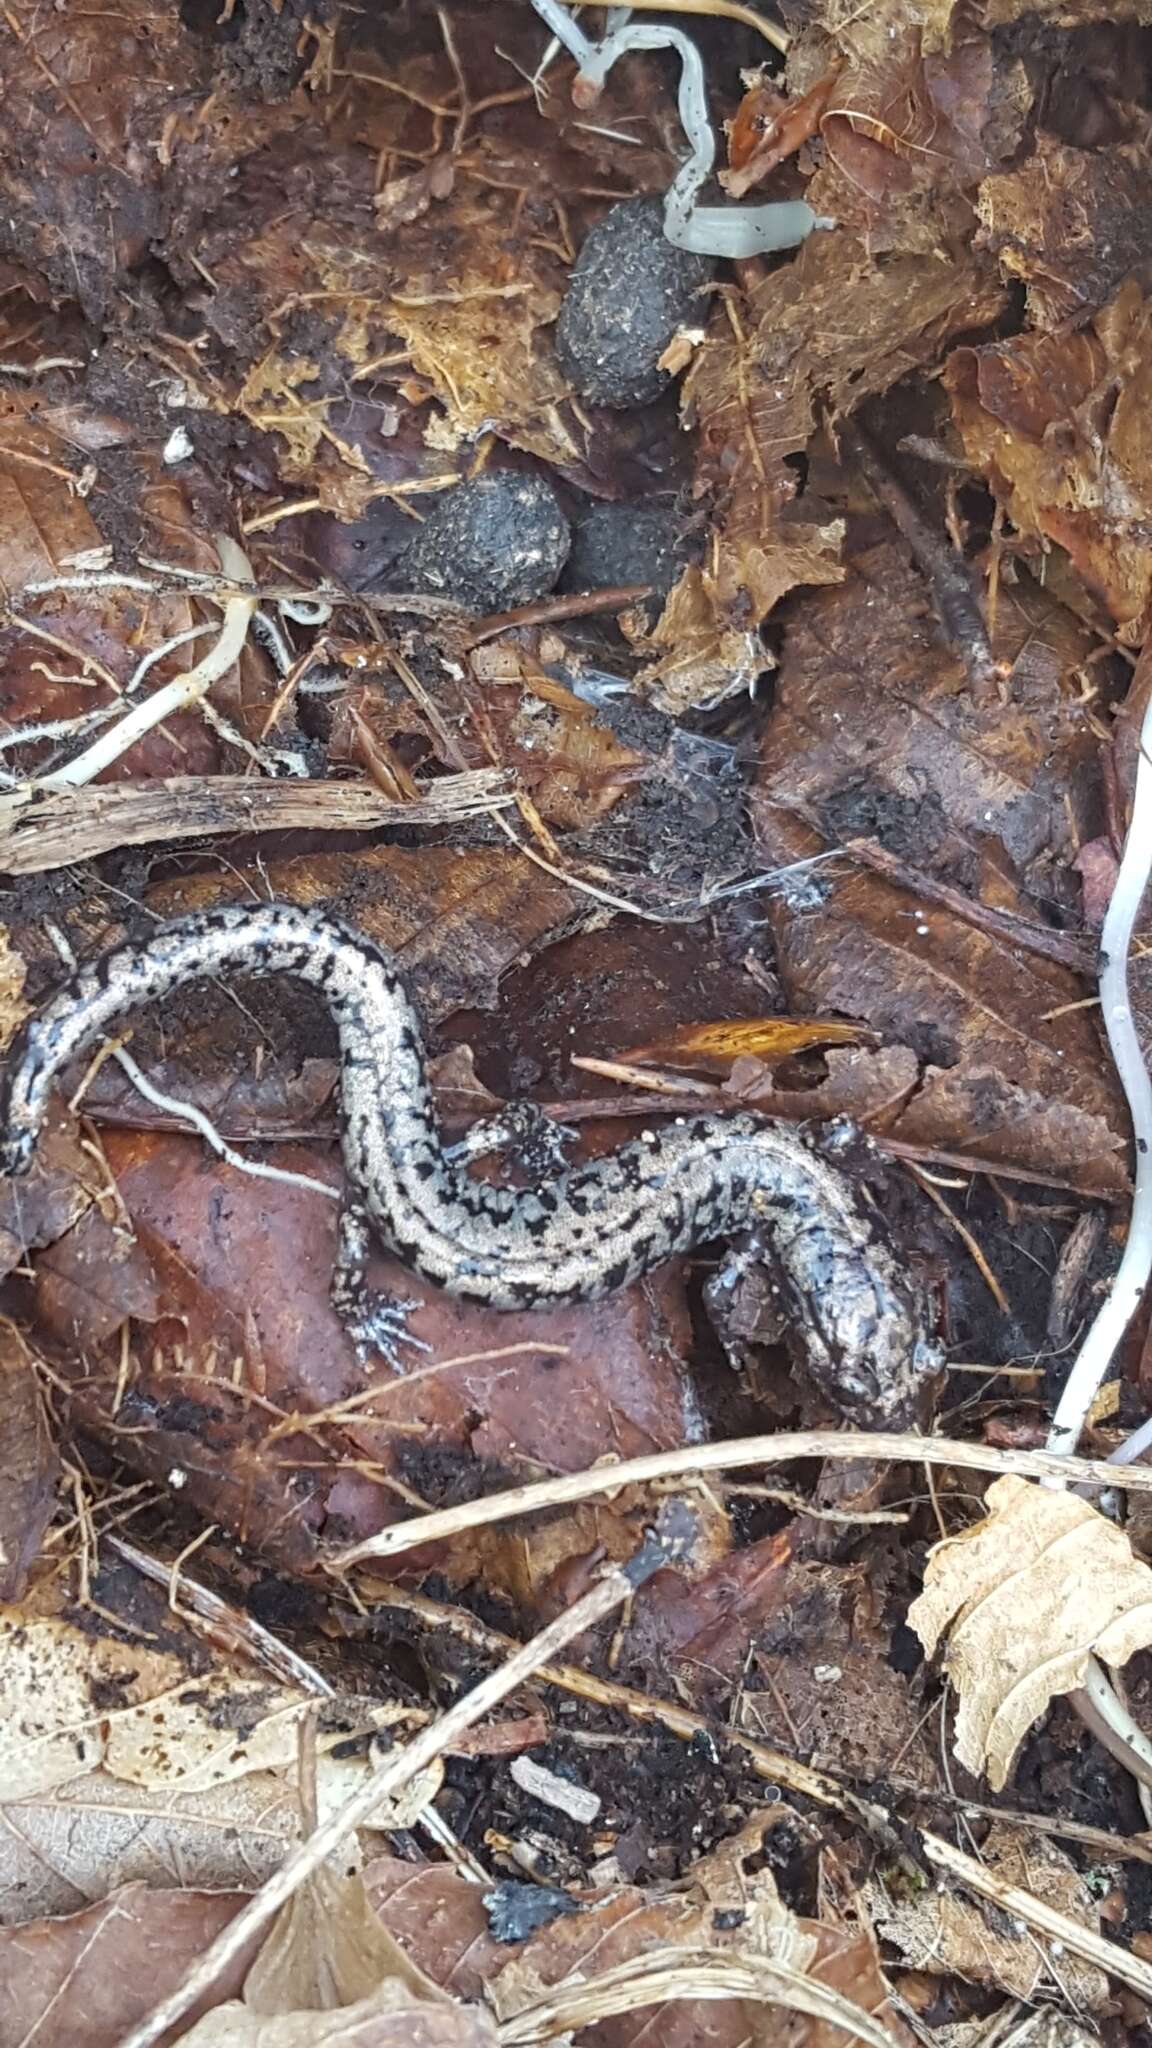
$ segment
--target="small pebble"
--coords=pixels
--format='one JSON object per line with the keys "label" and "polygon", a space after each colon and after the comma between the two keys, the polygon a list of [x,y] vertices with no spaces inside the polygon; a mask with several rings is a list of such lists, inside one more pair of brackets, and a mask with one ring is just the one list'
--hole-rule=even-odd
{"label": "small pebble", "polygon": [[481,1896],[488,1917],[490,1934],[494,1940],[504,1943],[520,1942],[561,1916],[574,1914],[580,1911],[578,1903],[559,1888],[507,1880]]}
{"label": "small pebble", "polygon": [[648,197],[623,201],[612,207],[587,237],[574,268],[556,327],[556,354],[562,370],[579,395],[590,403],[620,409],[646,405],[659,397],[671,380],[657,364],[679,328],[703,324],[709,307],[703,290],[715,272],[712,260],[677,249],[663,234],[664,200]]}
{"label": "small pebble", "polygon": [[543,478],[503,469],[461,483],[440,498],[388,577],[390,588],[450,597],[478,615],[500,612],[540,598],[552,590],[569,553],[570,530],[554,492]]}

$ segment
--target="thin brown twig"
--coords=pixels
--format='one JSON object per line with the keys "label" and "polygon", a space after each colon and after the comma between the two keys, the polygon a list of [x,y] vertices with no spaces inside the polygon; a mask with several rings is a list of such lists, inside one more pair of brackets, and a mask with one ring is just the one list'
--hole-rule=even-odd
{"label": "thin brown twig", "polygon": [[553,623],[591,616],[607,611],[619,611],[653,596],[653,585],[636,584],[544,598],[483,619],[464,642],[465,649],[470,650],[483,644],[507,629]]}
{"label": "thin brown twig", "polygon": [[[899,1842],[884,1809],[824,1772],[738,1728],[692,1711],[679,1703],[628,1686],[574,1664],[550,1662],[540,1666],[536,1675],[542,1682],[643,1725],[655,1725],[686,1741],[701,1739],[739,1749],[759,1778],[787,1789],[862,1826],[872,1838],[891,1851]],[[372,1609],[394,1608],[426,1623],[431,1629],[446,1630],[485,1655],[504,1658],[519,1647],[515,1639],[463,1610],[403,1586],[371,1581]]]}
{"label": "thin brown twig", "polygon": [[974,927],[1015,947],[1022,947],[1085,976],[1096,976],[1099,945],[1094,938],[1048,928],[1020,915],[989,907],[908,863],[869,837],[846,840],[839,850],[886,879],[950,911]]}
{"label": "thin brown twig", "polygon": [[841,419],[836,426],[837,439],[861,472],[873,494],[903,535],[931,588],[940,624],[948,643],[962,661],[971,684],[974,703],[985,704],[999,700],[1009,667],[995,658],[967,564],[922,516],[904,487],[888,468],[875,445],[856,421]]}
{"label": "thin brown twig", "polygon": [[1152,1493],[1152,1468],[1036,1451],[1003,1450],[986,1445],[900,1432],[801,1430],[698,1445],[650,1454],[514,1488],[386,1528],[358,1544],[328,1556],[329,1569],[341,1571],[368,1560],[390,1558],[418,1546],[455,1537],[465,1531],[614,1492],[626,1486],[690,1479],[706,1473],[805,1459],[904,1461],[1044,1479]]}
{"label": "thin brown twig", "polygon": [[1007,1317],[1011,1314],[1010,1304],[998,1279],[974,1235],[955,1213],[943,1195],[914,1163],[908,1161],[906,1170],[960,1238],[1002,1313]]}

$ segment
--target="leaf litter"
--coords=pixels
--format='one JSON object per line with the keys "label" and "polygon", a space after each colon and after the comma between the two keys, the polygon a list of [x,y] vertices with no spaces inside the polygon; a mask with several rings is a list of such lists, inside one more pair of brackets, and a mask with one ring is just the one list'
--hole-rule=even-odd
{"label": "leaf litter", "polygon": [[[551,0],[348,14],[122,8],[113,27],[65,5],[4,16],[0,328],[0,865],[6,868],[5,1031],[80,957],[183,909],[272,898],[333,906],[398,955],[438,1041],[432,1077],[451,1138],[508,1100],[534,1099],[587,1157],[669,1113],[736,1106],[861,1128],[849,1163],[931,1308],[948,1371],[915,1426],[957,1445],[821,1456],[844,1414],[806,1379],[756,1249],[725,1297],[709,1249],[596,1306],[502,1316],[451,1301],[378,1254],[373,1278],[417,1300],[415,1369],[361,1363],[330,1306],[338,1060],[323,1010],[275,983],[189,990],[69,1081],[27,1181],[5,1186],[0,2047],[158,2040],[409,2044],[549,2040],[978,2042],[1032,2009],[1115,2040],[1147,2006],[1148,1564],[1138,1465],[1102,1500],[1024,1474],[1122,1249],[1133,1177],[1129,1104],[1100,1029],[1095,956],[1129,826],[1148,684],[1148,99],[1141,10],[828,4],[784,27],[716,3],[578,26]],[[649,1533],[671,1478],[547,1498],[549,1482],[776,1432],[808,1448],[782,1471],[722,1459],[685,1492],[693,1535]],[[1107,1459],[1147,1411],[1147,1340],[1139,1320],[1072,1429],[1086,1455]],[[524,1677],[499,1721],[436,1732],[521,1644]],[[715,190],[675,197],[703,149],[695,65],[730,148]],[[572,274],[594,228],[615,247],[612,290],[574,305]],[[490,1171],[539,1184],[562,1154],[528,1127]],[[455,1528],[374,1558],[372,1540],[447,1507]],[[751,242],[802,200],[821,223],[793,250]],[[421,1742],[429,1755],[399,1807],[369,1808]],[[582,324],[617,381],[590,383],[568,342]],[[1146,1031],[1142,925],[1136,919],[1131,1010]],[[1009,1460],[989,1486],[963,1460],[972,1445]],[[637,293],[677,270],[683,284],[637,318]],[[643,217],[657,261],[629,257],[628,222]],[[545,1483],[526,1520],[514,1489]]]}

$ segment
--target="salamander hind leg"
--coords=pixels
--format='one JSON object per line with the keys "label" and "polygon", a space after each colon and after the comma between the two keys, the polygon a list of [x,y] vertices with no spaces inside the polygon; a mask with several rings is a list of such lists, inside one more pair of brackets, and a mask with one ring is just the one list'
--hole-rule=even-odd
{"label": "salamander hind leg", "polygon": [[369,1288],[364,1275],[371,1244],[371,1231],[367,1211],[358,1203],[347,1201],[340,1212],[336,1254],[330,1290],[332,1305],[353,1342],[361,1363],[381,1355],[392,1370],[402,1375],[408,1367],[401,1355],[401,1346],[427,1353],[430,1347],[408,1329],[408,1313],[420,1304],[414,1300],[398,1298],[387,1291]]}

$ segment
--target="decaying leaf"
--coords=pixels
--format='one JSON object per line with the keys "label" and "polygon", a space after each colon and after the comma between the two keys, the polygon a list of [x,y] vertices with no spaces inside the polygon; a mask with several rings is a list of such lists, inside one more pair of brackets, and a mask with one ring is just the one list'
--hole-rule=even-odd
{"label": "decaying leaf", "polygon": [[1024,63],[1003,49],[996,58],[968,0],[933,0],[912,10],[901,0],[884,0],[862,12],[830,1],[820,9],[821,32],[800,38],[789,60],[789,79],[794,91],[826,62],[829,44],[844,64],[820,121],[825,158],[808,188],[809,202],[861,233],[872,249],[935,254],[967,239],[970,226],[962,193],[986,171],[1013,154],[1034,94]]}
{"label": "decaying leaf", "polygon": [[1041,131],[1032,152],[1022,165],[986,178],[976,199],[986,246],[995,252],[1006,275],[1022,279],[1027,288],[1030,325],[1047,331],[1102,304],[1152,248],[1152,232],[1147,197],[1152,168],[1146,146],[1131,145],[1107,152],[1075,148]]}
{"label": "decaying leaf", "polygon": [[1152,1569],[1135,1558],[1126,1537],[1085,1501],[1070,1494],[1006,1475],[987,1490],[988,1517],[970,1530],[935,1547],[926,1568],[924,1589],[909,1611],[909,1620],[930,1655],[946,1636],[946,1666],[959,1697],[954,1750],[966,1770],[985,1773],[996,1790],[1003,1788],[1024,1735],[1053,1698],[1081,1686],[1091,1655],[1117,1668],[1152,1642]]}
{"label": "decaying leaf", "polygon": [[797,496],[797,475],[789,460],[812,441],[822,402],[850,411],[869,393],[884,391],[917,360],[932,360],[948,336],[993,318],[1003,296],[988,264],[971,254],[944,258],[939,250],[896,256],[881,268],[865,245],[846,235],[812,238],[787,269],[750,282],[741,308],[728,301],[713,311],[704,343],[684,383],[683,408],[698,424],[695,492],[713,497],[711,542],[703,563],[685,569],[647,643],[658,657],[643,671],[642,683],[670,715],[721,700],[749,684],[765,660],[756,629],[792,587],[841,583],[844,522]]}
{"label": "decaying leaf", "polygon": [[496,2030],[484,2009],[464,2007],[439,1987],[415,1964],[376,1914],[358,1875],[342,1876],[321,1865],[283,1907],[245,1980],[241,1998],[216,2007],[184,2038],[205,2048],[233,2044],[239,2048],[418,2048],[493,2048]]}
{"label": "decaying leaf", "polygon": [[3,1416],[3,1430],[0,1434],[0,1600],[11,1601],[20,1597],[42,1537],[53,1514],[59,1462],[42,1393],[36,1377],[34,1357],[14,1324],[0,1317],[0,1412]]}
{"label": "decaying leaf", "polygon": [[[908,1968],[941,1977],[955,1975],[1026,2001],[1056,1992],[1089,2011],[1105,2011],[1111,1994],[1105,1973],[1062,1948],[1056,1953],[1031,1931],[977,1899],[969,1899],[956,1888],[935,1888],[903,1897],[877,1876],[866,1882],[865,1896],[879,1935],[897,1949]],[[1052,1841],[1005,1824],[994,1824],[980,1846],[981,1860],[1002,1883],[1022,1889],[1099,1935],[1099,1903],[1065,1851]]]}
{"label": "decaying leaf", "polygon": [[497,2031],[483,2011],[434,2006],[416,1998],[403,1983],[391,1980],[354,2004],[320,2012],[308,2009],[267,2014],[254,2012],[238,2002],[217,2006],[182,2038],[186,2048],[496,2048]]}
{"label": "decaying leaf", "polygon": [[[110,1891],[80,1911],[43,1918],[36,1924],[0,1929],[0,2039],[6,2044],[25,2042],[35,2048],[37,2036],[76,2048],[117,2048],[124,2036],[159,2001],[172,1992],[245,1900],[242,1893],[197,1888],[187,1883],[179,1889],[153,1888],[142,1883],[118,1886],[110,1872]],[[217,1997],[233,1997],[238,1991],[254,1951],[251,1942],[219,1980]],[[194,2019],[205,2009],[201,1999],[192,2010]]]}
{"label": "decaying leaf", "polygon": [[1152,347],[1152,307],[1137,281],[1128,280],[1091,323],[954,351],[945,374],[956,422],[971,463],[987,476],[1014,525],[1029,539],[1040,537],[1063,548],[1085,585],[1110,614],[1124,643],[1139,646],[1152,616],[1152,560],[1145,537],[1152,514]]}
{"label": "decaying leaf", "polygon": [[1121,1192],[1125,1184],[1123,1110],[1083,996],[1082,974],[1045,952],[1010,941],[981,919],[984,905],[1015,909],[1036,926],[1058,871],[1076,851],[1069,818],[1090,818],[1096,783],[1095,738],[1062,681],[1067,668],[1087,658],[1091,641],[1069,614],[1028,584],[1001,596],[995,650],[1014,666],[1006,701],[978,709],[923,603],[923,588],[895,549],[885,544],[861,557],[849,585],[797,599],[785,637],[776,700],[763,739],[754,811],[765,864],[786,866],[861,839],[875,840],[906,865],[957,887],[950,908],[880,875],[839,862],[797,873],[796,892],[768,899],[789,1008],[861,1017],[891,1044],[914,1048],[921,1062],[921,1086],[882,1123],[886,1134],[910,1144],[1035,1171],[1095,1191]]}
{"label": "decaying leaf", "polygon": [[344,1875],[322,1864],[288,1901],[276,1919],[244,1986],[244,2002],[253,2012],[282,2013],[296,2008],[318,2011],[353,2004],[368,1997],[389,1980],[398,1980],[416,1997],[447,2011],[453,2002],[411,1958],[376,1913],[359,1874]]}

